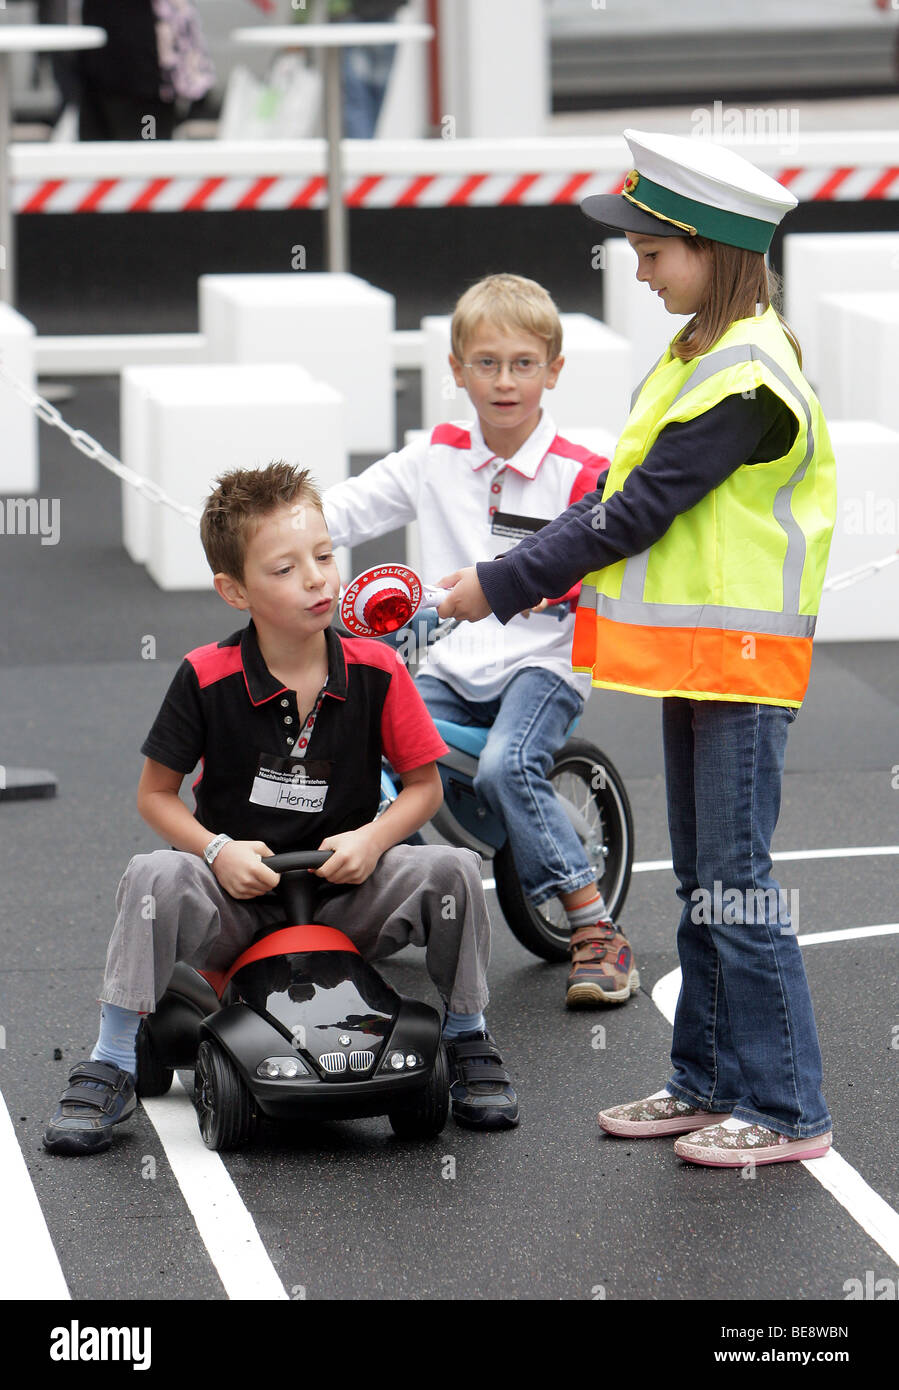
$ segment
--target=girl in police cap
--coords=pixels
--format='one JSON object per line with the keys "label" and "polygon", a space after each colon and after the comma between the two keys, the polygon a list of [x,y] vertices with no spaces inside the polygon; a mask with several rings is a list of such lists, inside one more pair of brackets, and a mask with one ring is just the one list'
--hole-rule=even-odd
{"label": "girl in police cap", "polygon": [[808,683],[812,640],[836,510],[834,459],[820,405],[801,372],[799,347],[771,305],[765,254],[776,226],[797,201],[786,189],[733,152],[699,140],[626,131],[634,165],[620,195],[588,197],[581,207],[589,217],[625,232],[638,258],[637,274],[674,314],[692,315],[638,389],[601,496],[591,494],[498,560],[481,563],[441,581],[453,590],[439,614],[476,621],[492,610],[502,621],[583,578],[572,657],[574,669],[590,671],[595,686],[661,697],[670,838],[682,909],[677,937],[683,980],[674,1025],[671,1077],[657,1094],[600,1112],[599,1122],[608,1132],[633,1138],[680,1134],[674,1149],[684,1159],[721,1167],[821,1156],[831,1143],[831,1119],[821,1090],[821,1059],[808,984],[783,892],[771,875],[770,846],[779,811],[785,744]]}

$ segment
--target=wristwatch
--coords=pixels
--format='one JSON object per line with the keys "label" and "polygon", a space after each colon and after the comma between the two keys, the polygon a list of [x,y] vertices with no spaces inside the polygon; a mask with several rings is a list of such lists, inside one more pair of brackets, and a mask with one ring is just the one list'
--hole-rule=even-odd
{"label": "wristwatch", "polygon": [[203,857],[207,864],[211,867],[216,857],[225,844],[231,841],[232,838],[226,834],[219,834],[207,845],[203,851]]}

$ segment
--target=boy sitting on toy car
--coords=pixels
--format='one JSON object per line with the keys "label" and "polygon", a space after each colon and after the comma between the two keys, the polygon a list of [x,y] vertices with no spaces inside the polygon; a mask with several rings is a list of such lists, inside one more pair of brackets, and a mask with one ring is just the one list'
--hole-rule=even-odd
{"label": "boy sitting on toy car", "polygon": [[[476,855],[464,849],[400,843],[429,819],[443,796],[435,761],[446,749],[397,653],[374,640],[340,638],[329,626],[338,604],[339,579],[320,498],[308,474],[284,463],[223,474],[205,506],[200,533],[218,593],[229,606],[251,616],[244,629],[185,656],[142,749],[146,758],[136,799],[141,816],[172,848],[134,857],[121,880],[102,990],[100,1034],[89,1061],[77,1064],[43,1138],[47,1150],[69,1154],[95,1153],[109,1147],[113,1128],[135,1110],[135,1041],[141,1018],[157,1006],[177,961],[212,969],[225,967],[283,910],[267,896],[280,880],[261,858],[288,850],[329,849],[334,852],[319,871],[314,920],[343,930],[366,958],[379,959],[411,943],[425,946],[428,971],[445,1004],[453,1116],[462,1123],[483,1129],[517,1124],[518,1101],[484,1020],[490,924]],[[401,795],[377,820],[382,753],[403,779]],[[200,762],[193,813],[179,797],[182,780]]]}

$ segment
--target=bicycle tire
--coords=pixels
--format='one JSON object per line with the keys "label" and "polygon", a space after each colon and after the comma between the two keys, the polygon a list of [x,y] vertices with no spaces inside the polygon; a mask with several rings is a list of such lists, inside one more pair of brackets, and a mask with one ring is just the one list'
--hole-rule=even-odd
{"label": "bicycle tire", "polygon": [[[576,807],[584,819],[589,818],[599,837],[585,844],[589,859],[596,867],[598,885],[613,921],[618,919],[629,889],[634,851],[633,818],[629,799],[621,775],[600,748],[584,740],[571,739],[558,751],[548,777],[560,791],[569,785],[562,780],[567,776],[574,777],[587,792],[582,806]],[[494,858],[496,893],[507,924],[520,943],[538,957],[553,962],[568,960],[570,932],[563,908],[557,898],[536,908],[525,896],[508,840]]]}

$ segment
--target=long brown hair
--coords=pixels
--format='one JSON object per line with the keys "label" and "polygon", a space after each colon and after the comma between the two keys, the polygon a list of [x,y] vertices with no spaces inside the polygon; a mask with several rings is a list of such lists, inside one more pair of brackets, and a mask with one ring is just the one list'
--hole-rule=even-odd
{"label": "long brown hair", "polygon": [[755,316],[757,303],[764,310],[772,305],[796,354],[800,367],[802,363],[801,349],[795,335],[779,313],[781,286],[779,277],[766,266],[764,254],[701,237],[686,239],[687,247],[695,254],[710,253],[712,270],[705,299],[671,346],[672,354],[681,360],[688,361],[708,351],[735,321]]}

